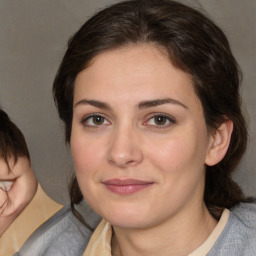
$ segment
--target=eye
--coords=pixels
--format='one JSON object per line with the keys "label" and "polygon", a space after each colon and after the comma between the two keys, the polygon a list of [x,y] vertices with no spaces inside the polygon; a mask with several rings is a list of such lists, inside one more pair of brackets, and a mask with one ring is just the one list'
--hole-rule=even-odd
{"label": "eye", "polygon": [[148,120],[146,123],[147,125],[152,126],[158,126],[162,128],[163,127],[167,127],[173,123],[175,123],[175,120],[172,118],[166,115],[162,114],[158,114],[156,115],[155,115],[149,119]]}
{"label": "eye", "polygon": [[100,115],[91,115],[87,117],[86,117],[82,120],[82,124],[84,124],[86,126],[92,127],[94,126],[109,125],[110,123],[106,118]]}

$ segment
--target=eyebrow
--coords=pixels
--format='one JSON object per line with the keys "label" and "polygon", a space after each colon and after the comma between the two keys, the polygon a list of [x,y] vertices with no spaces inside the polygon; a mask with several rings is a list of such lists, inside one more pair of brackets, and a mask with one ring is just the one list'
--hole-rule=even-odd
{"label": "eyebrow", "polygon": [[145,101],[140,102],[138,106],[139,109],[143,109],[157,106],[165,104],[174,104],[182,107],[186,109],[188,109],[188,107],[179,101],[171,98],[166,98],[164,99],[160,99]]}
{"label": "eyebrow", "polygon": [[80,105],[90,105],[101,109],[110,110],[111,108],[108,104],[103,102],[94,100],[83,99],[79,101],[73,106],[76,107]]}
{"label": "eyebrow", "polygon": [[[144,109],[148,108],[162,105],[167,104],[172,104],[180,106],[186,109],[188,109],[188,107],[179,101],[171,98],[166,98],[164,99],[148,100],[140,102],[138,105],[138,109]],[[95,100],[82,99],[75,104],[74,107],[76,107],[80,105],[90,105],[98,108],[107,110],[111,110],[111,109],[110,105],[104,102],[99,101]]]}

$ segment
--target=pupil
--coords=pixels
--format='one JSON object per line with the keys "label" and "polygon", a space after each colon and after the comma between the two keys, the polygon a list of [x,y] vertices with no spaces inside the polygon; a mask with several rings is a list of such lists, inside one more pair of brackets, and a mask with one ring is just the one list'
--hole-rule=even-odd
{"label": "pupil", "polygon": [[155,117],[155,120],[156,124],[161,125],[165,124],[166,122],[166,118],[162,116],[157,116],[159,117]]}
{"label": "pupil", "polygon": [[101,116],[97,116],[93,117],[93,122],[96,124],[101,124],[105,121],[104,120]]}

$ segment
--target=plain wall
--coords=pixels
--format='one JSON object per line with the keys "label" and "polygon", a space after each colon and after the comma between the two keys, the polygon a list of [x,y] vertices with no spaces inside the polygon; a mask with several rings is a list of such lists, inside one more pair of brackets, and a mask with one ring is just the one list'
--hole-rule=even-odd
{"label": "plain wall", "polygon": [[[52,198],[61,203],[68,202],[67,184],[73,168],[70,153],[64,142],[63,127],[58,119],[51,92],[52,83],[60,61],[65,51],[68,38],[82,25],[87,18],[97,10],[114,1],[100,0],[86,1],[76,0],[72,1],[66,0],[41,0],[36,1],[30,0],[0,0],[0,103],[14,121],[22,130],[27,140],[31,155],[33,168],[39,181],[44,189]],[[256,105],[255,101],[256,95],[255,77],[256,27],[256,0],[201,0],[199,1],[182,1],[192,4],[198,8],[203,8],[208,15],[224,30],[230,41],[233,52],[242,69],[244,76],[242,91],[243,100],[249,122],[250,137],[248,151],[234,176],[247,194],[256,196],[256,170],[255,166],[256,146]]]}

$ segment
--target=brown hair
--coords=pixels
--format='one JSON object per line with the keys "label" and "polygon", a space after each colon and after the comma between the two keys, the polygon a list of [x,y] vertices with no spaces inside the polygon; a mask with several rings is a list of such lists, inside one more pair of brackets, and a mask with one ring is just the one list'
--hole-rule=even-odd
{"label": "brown hair", "polygon": [[[53,94],[60,118],[65,124],[65,132],[66,142],[70,141],[72,119],[74,82],[78,73],[90,65],[93,58],[104,51],[129,44],[150,43],[163,47],[168,54],[173,65],[185,72],[189,73],[193,80],[195,91],[202,103],[206,124],[209,129],[216,128],[226,119],[233,121],[234,127],[228,152],[222,161],[216,165],[206,167],[206,180],[204,200],[210,210],[212,206],[230,208],[244,199],[241,189],[231,178],[231,174],[239,162],[246,148],[247,140],[247,132],[246,123],[241,111],[241,104],[239,92],[240,82],[240,72],[236,61],[232,54],[227,38],[219,27],[198,11],[175,1],[167,0],[137,0],[135,1],[126,1],[115,4],[99,12],[87,21],[70,40],[65,54],[53,84]],[[70,192],[72,204],[81,202],[82,196],[76,180],[72,180]]]}
{"label": "brown hair", "polygon": [[0,110],[0,158],[1,156],[9,167],[9,158],[12,157],[14,158],[14,163],[16,164],[18,157],[22,156],[26,157],[30,162],[30,157],[27,145],[24,136],[18,127],[13,123],[5,112],[1,109]]}

